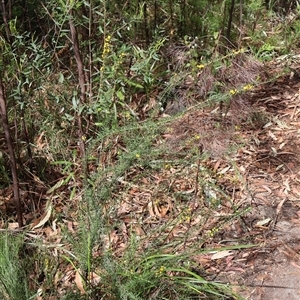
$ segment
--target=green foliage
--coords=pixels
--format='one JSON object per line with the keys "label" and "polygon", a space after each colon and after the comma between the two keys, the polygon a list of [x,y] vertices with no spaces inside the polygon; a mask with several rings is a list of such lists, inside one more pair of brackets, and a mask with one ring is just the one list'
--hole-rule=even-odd
{"label": "green foliage", "polygon": [[29,266],[25,264],[25,262],[21,257],[24,240],[23,236],[14,236],[9,233],[3,232],[0,238],[0,293],[1,299],[13,300],[22,299],[29,299],[32,294],[29,290],[28,281],[26,270]]}
{"label": "green foliage", "polygon": [[[32,1],[26,1],[28,8],[26,17],[22,17],[25,8],[20,5],[13,6],[6,29],[4,22],[1,27],[0,48],[0,70],[5,86],[8,101],[9,115],[18,156],[20,173],[43,183],[43,188],[56,197],[62,197],[74,211],[71,217],[64,211],[57,214],[58,221],[73,217],[77,230],[71,234],[65,230],[66,240],[72,248],[63,252],[64,262],[80,273],[87,294],[81,296],[79,292],[65,291],[63,299],[80,299],[97,296],[109,299],[186,299],[208,295],[218,300],[233,294],[226,286],[208,281],[193,270],[191,257],[164,253],[166,245],[158,232],[191,218],[189,210],[182,210],[175,219],[153,230],[158,239],[142,254],[143,242],[132,231],[121,257],[114,254],[110,241],[112,232],[119,230],[121,225],[115,221],[117,207],[124,191],[132,185],[130,174],[140,171],[141,177],[155,170],[164,170],[164,162],[177,162],[177,155],[162,146],[161,135],[169,121],[159,119],[159,110],[175,102],[179,105],[170,115],[184,112],[186,102],[192,100],[193,104],[219,106],[221,116],[226,117],[232,101],[240,99],[260,82],[254,71],[248,76],[245,70],[249,70],[245,57],[253,56],[264,61],[273,59],[277,55],[290,52],[300,35],[300,23],[298,18],[281,18],[274,8],[277,3],[284,7],[283,2],[255,0],[234,2],[229,0],[152,1],[53,1]],[[3,299],[21,299],[30,296],[22,259],[18,256],[24,241],[22,237],[4,235],[0,240],[0,293]],[[197,188],[202,190],[204,202],[209,210],[216,210],[226,196],[216,179],[204,168],[197,179]],[[81,92],[78,57],[74,56],[75,46],[71,42],[70,21],[75,24],[84,73],[84,96]],[[186,151],[179,163],[194,165],[196,160],[202,158],[197,145]],[[1,182],[10,185],[9,161],[4,152],[0,159]],[[78,132],[82,128],[86,156],[80,157],[78,147]],[[41,252],[37,255],[39,267],[45,271],[49,254]],[[87,276],[93,272],[101,275],[101,282],[93,286]],[[182,202],[190,200],[189,193],[178,192],[174,198]],[[226,221],[203,234],[203,238],[216,234]],[[47,169],[58,170],[58,179],[45,174]],[[161,194],[171,194],[171,184],[166,184]],[[36,168],[29,159],[29,147],[31,146]],[[238,218],[244,211],[235,211],[232,218]],[[45,285],[51,287],[51,278],[47,277]],[[128,184],[126,188],[120,189],[121,184]],[[241,77],[235,80],[236,73]],[[24,138],[27,131],[29,139]]]}
{"label": "green foliage", "polygon": [[223,284],[206,280],[195,271],[192,271],[194,263],[190,259],[189,254],[183,255],[163,254],[149,251],[143,254],[139,253],[139,241],[132,235],[129,248],[124,251],[122,258],[117,258],[112,255],[110,251],[105,251],[101,259],[96,259],[95,272],[98,272],[101,278],[100,284],[89,289],[86,281],[86,290],[90,297],[94,298],[99,296],[111,299],[124,299],[129,300],[154,299],[199,299],[209,294],[209,299],[230,299],[234,297],[241,300],[239,296],[234,294],[229,287]]}

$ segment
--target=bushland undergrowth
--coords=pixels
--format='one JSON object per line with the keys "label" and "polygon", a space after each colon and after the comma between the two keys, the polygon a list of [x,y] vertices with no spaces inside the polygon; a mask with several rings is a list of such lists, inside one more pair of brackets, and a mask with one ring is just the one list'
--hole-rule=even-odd
{"label": "bushland undergrowth", "polygon": [[[1,137],[1,189],[5,205],[1,206],[2,228],[9,230],[1,232],[0,291],[3,299],[201,299],[239,299],[226,284],[215,282],[197,257],[213,251],[211,242],[232,222],[240,221],[249,208],[236,205],[224,187],[223,174],[216,174],[208,162],[211,157],[231,154],[244,142],[237,139],[229,143],[226,134],[235,130],[254,113],[249,100],[256,88],[274,79],[266,75],[264,63],[277,56],[291,53],[300,31],[296,1],[288,1],[289,5],[276,1],[253,0],[246,4],[242,1],[170,1],[126,2],[102,1],[50,1],[46,7],[42,1],[27,1],[26,7],[2,5],[3,22],[1,26],[1,76],[5,92],[2,101],[6,105],[18,173],[23,230],[10,233],[15,224],[15,207],[10,203],[11,185],[10,157],[3,137]],[[230,180],[232,185],[242,180],[232,162],[233,175]],[[252,246],[248,242],[231,245],[231,250]],[[213,111],[200,119],[197,112]],[[24,9],[29,13],[22,19],[18,18]]]}

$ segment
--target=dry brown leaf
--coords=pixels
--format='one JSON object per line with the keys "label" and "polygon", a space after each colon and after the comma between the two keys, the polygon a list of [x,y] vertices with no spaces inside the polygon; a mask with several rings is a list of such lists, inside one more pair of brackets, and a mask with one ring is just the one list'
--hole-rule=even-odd
{"label": "dry brown leaf", "polygon": [[90,272],[89,279],[91,285],[95,286],[99,284],[101,280],[100,276],[94,272]]}
{"label": "dry brown leaf", "polygon": [[118,208],[117,215],[120,216],[128,214],[131,210],[132,208],[130,204],[126,202],[123,201],[119,206]]}
{"label": "dry brown leaf", "polygon": [[230,256],[235,252],[232,250],[222,250],[224,251],[220,251],[214,254],[211,258],[213,260],[219,259]]}
{"label": "dry brown leaf", "polygon": [[81,273],[80,275],[80,270],[77,270],[76,273],[74,281],[78,289],[80,290],[81,294],[86,294],[84,287],[83,279]]}
{"label": "dry brown leaf", "polygon": [[265,185],[261,185],[267,192],[271,194],[272,192],[272,191],[269,187]]}
{"label": "dry brown leaf", "polygon": [[146,235],[145,232],[139,224],[134,224],[133,228],[138,236],[144,236]]}
{"label": "dry brown leaf", "polygon": [[109,239],[110,237],[110,244],[112,245],[117,244],[118,240],[119,242],[119,237],[117,232],[118,231],[114,230],[110,233]]}
{"label": "dry brown leaf", "polygon": [[167,214],[169,210],[169,206],[161,206],[160,209],[160,217],[162,218],[166,217]]}
{"label": "dry brown leaf", "polygon": [[133,195],[139,191],[136,187],[133,187],[129,192],[130,195]]}
{"label": "dry brown leaf", "polygon": [[40,219],[36,220],[32,225],[34,226],[30,229],[32,230],[37,229],[41,227],[45,224],[47,223],[51,216],[52,211],[52,207],[51,200],[48,200],[44,214],[42,215]]}
{"label": "dry brown leaf", "polygon": [[8,229],[12,230],[15,229],[19,228],[19,224],[16,222],[10,222],[12,223],[8,223]]}
{"label": "dry brown leaf", "polygon": [[71,221],[67,221],[67,227],[70,232],[74,233],[75,232],[73,226],[73,222]]}
{"label": "dry brown leaf", "polygon": [[39,137],[38,136],[36,143],[35,141],[35,146],[40,150],[42,150],[46,144],[47,143],[43,143],[41,142],[43,138],[44,134],[44,132],[42,132]]}
{"label": "dry brown leaf", "polygon": [[287,199],[283,199],[278,205],[276,209],[276,215],[278,216],[281,211],[283,205],[286,200]]}
{"label": "dry brown leaf", "polygon": [[290,191],[291,191],[290,185],[289,184],[289,180],[288,179],[284,181],[283,184],[285,187],[284,193],[286,194]]}
{"label": "dry brown leaf", "polygon": [[147,207],[148,207],[149,214],[153,217],[155,216],[155,214],[153,208],[153,202],[151,201],[150,200]]}
{"label": "dry brown leaf", "polygon": [[268,218],[264,219],[260,221],[259,221],[253,226],[256,227],[261,228],[261,227],[265,228],[265,226],[266,226],[270,223],[272,219],[271,218]]}
{"label": "dry brown leaf", "polygon": [[220,171],[217,173],[221,175],[224,174],[231,169],[231,166],[228,166],[224,168]]}
{"label": "dry brown leaf", "polygon": [[219,161],[218,159],[214,165],[213,170],[216,172],[218,169],[222,161],[219,159]]}

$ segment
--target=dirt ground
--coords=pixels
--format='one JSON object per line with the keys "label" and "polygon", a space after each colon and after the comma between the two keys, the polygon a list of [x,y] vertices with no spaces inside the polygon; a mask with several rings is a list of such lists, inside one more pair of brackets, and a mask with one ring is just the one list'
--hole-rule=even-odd
{"label": "dirt ground", "polygon": [[247,300],[284,299],[300,299],[300,195],[300,167],[299,163],[300,157],[300,79],[287,76],[269,86],[262,92],[255,95],[253,105],[261,108],[268,116],[268,120],[262,127],[247,133],[251,137],[241,151],[237,158],[237,163],[247,186],[242,196],[245,202],[250,203],[252,208],[251,214],[252,218],[251,222],[253,231],[261,231],[260,238],[254,240],[261,246],[257,249],[244,254],[235,260],[235,264],[246,263],[239,271],[226,272],[225,277],[233,284],[246,286],[244,290],[237,289]]}
{"label": "dirt ground", "polygon": [[[230,226],[227,233],[220,234],[219,242],[226,246],[226,242],[251,240],[256,248],[233,252],[229,256],[226,252],[221,262],[207,268],[208,272],[218,274],[212,279],[231,283],[247,300],[284,299],[300,299],[300,186],[300,77],[296,70],[262,86],[254,92],[250,100],[240,97],[237,103],[233,104],[228,113],[228,124],[223,121],[222,126],[223,130],[217,130],[211,113],[193,111],[186,116],[177,123],[172,133],[174,137],[173,147],[178,146],[178,141],[199,134],[199,148],[210,153],[212,166],[220,174],[225,174],[230,168],[225,166],[229,158],[223,155],[234,139],[244,140],[244,144],[231,159],[234,163],[239,174],[242,186],[236,189],[230,186],[234,179],[226,183],[237,206],[250,206],[252,211],[241,218],[242,225],[237,223]],[[236,121],[236,133],[231,130]]]}

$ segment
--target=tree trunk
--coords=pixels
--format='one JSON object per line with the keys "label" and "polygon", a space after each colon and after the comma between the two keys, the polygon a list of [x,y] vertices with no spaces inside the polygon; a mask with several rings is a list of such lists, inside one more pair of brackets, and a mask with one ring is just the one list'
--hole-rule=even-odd
{"label": "tree trunk", "polygon": [[19,186],[18,178],[17,173],[17,169],[13,143],[11,136],[8,122],[6,102],[3,85],[1,76],[0,79],[0,111],[2,122],[3,130],[4,128],[5,137],[9,153],[11,168],[12,171],[13,187],[14,200],[16,208],[17,214],[17,219],[19,226],[19,227],[23,227],[23,223],[21,203],[20,199]]}
{"label": "tree trunk", "polygon": [[[81,106],[85,104],[86,102],[86,83],[85,78],[84,65],[81,56],[79,45],[77,29],[76,28],[73,19],[73,13],[71,9],[70,13],[69,26],[70,26],[71,38],[73,46],[73,49],[77,67],[78,73],[78,82],[80,89],[80,104]],[[77,117],[77,118],[79,133],[79,144],[81,156],[83,159],[85,156],[85,136],[83,130],[82,119],[79,111]]]}

